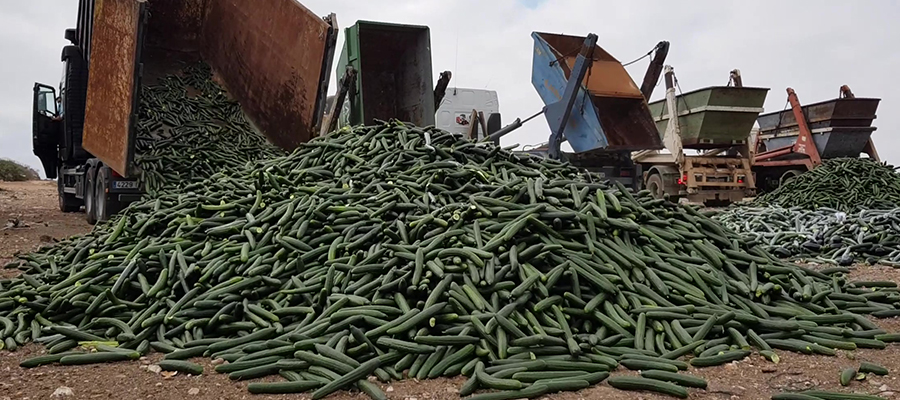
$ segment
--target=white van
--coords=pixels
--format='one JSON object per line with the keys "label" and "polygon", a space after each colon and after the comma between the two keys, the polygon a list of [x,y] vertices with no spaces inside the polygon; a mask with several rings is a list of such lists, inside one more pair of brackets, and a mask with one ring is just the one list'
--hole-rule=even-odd
{"label": "white van", "polygon": [[[470,128],[472,110],[480,111],[488,121],[488,125],[495,125],[493,129],[489,126],[487,130],[491,131],[499,129],[500,125],[498,96],[496,91],[480,89],[474,89],[449,87],[436,113],[436,127],[457,134],[467,134]],[[484,133],[479,128],[479,139],[484,138]],[[493,114],[496,122],[491,120]]]}

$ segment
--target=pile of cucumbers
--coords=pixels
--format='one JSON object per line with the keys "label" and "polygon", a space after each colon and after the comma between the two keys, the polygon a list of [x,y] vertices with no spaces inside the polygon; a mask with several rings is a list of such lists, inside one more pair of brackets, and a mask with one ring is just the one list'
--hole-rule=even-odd
{"label": "pile of cucumbers", "polygon": [[848,214],[831,208],[820,208],[816,210],[806,210],[799,208],[763,207],[733,207],[716,213],[712,216],[726,227],[742,235],[751,244],[758,244],[780,258],[804,259],[814,262],[848,267],[855,262],[900,266],[900,208],[885,210],[864,210]]}
{"label": "pile of cucumbers", "polygon": [[854,212],[873,209],[891,209],[900,207],[900,176],[893,166],[867,158],[836,158],[825,160],[818,166],[791,179],[777,188],[754,199],[753,204],[758,206],[773,205],[784,207],[799,207],[805,209],[814,210],[825,207],[844,212]]}
{"label": "pile of cucumbers", "polygon": [[184,65],[182,74],[162,77],[141,87],[135,161],[141,172],[141,177],[147,191],[152,195],[164,190],[176,190],[186,184],[204,179],[225,168],[243,167],[247,162],[274,157],[284,154],[279,148],[269,143],[247,120],[239,104],[228,97],[226,91],[212,79],[212,71],[208,64],[198,62]]}
{"label": "pile of cucumbers", "polygon": [[[882,348],[899,337],[879,329],[867,316],[899,316],[900,293],[893,282],[848,282],[845,267],[816,271],[781,261],[693,208],[634,192],[564,163],[517,154],[490,143],[474,142],[437,129],[413,127],[395,121],[372,126],[345,128],[305,144],[290,154],[218,172],[206,179],[137,203],[83,237],[72,238],[20,257],[21,276],[0,281],[0,338],[9,350],[32,341],[46,345],[48,354],[22,362],[27,367],[56,363],[65,365],[128,360],[153,351],[166,353],[163,368],[195,374],[209,372],[188,360],[200,356],[228,361],[214,369],[238,381],[280,374],[282,380],[249,383],[251,393],[310,392],[314,400],[339,390],[360,390],[374,399],[387,398],[371,375],[382,381],[466,375],[460,394],[476,400],[532,398],[554,392],[579,390],[604,381],[622,390],[648,390],[683,398],[707,385],[704,380],[678,371],[739,361],[754,352],[777,363],[776,350],[833,355],[837,349]],[[641,370],[641,377],[614,373],[619,368]]]}

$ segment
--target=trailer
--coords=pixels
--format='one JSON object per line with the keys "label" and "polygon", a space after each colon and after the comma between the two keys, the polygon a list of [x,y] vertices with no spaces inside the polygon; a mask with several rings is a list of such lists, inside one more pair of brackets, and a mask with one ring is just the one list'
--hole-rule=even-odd
{"label": "trailer", "polygon": [[870,158],[881,161],[870,136],[877,128],[872,126],[880,100],[876,98],[857,98],[847,85],[842,85],[838,98],[803,106],[793,88],[786,88],[790,109],[761,115],[757,120],[759,131],[752,147],[754,151],[753,168],[759,188],[763,191],[773,190],[793,178],[820,165],[824,159],[847,157],[857,158],[864,154]]}
{"label": "trailer", "polygon": [[66,29],[65,38],[71,43],[62,49],[63,78],[57,88],[36,82],[33,97],[33,146],[48,178],[57,178],[60,210],[73,213],[84,207],[88,222],[103,221],[143,195],[141,172],[134,163],[139,94],[143,83],[151,83],[154,78],[176,72],[183,63],[203,60],[212,67],[215,77],[242,106],[242,110],[255,127],[275,145],[290,150],[313,137],[321,123],[338,30],[335,15],[319,17],[294,0],[258,0],[253,3],[253,12],[248,12],[247,3],[234,0],[79,0],[76,28]]}
{"label": "trailer", "polygon": [[[684,199],[690,202],[711,205],[725,205],[755,195],[755,186],[751,168],[751,158],[748,141],[752,128],[764,104],[768,88],[743,87],[739,69],[731,72],[728,86],[706,87],[676,96],[674,68],[665,65],[666,98],[648,105],[667,151],[645,150],[633,153],[631,159],[644,167],[643,185],[655,198]],[[700,154],[686,155],[685,150],[695,150]]]}

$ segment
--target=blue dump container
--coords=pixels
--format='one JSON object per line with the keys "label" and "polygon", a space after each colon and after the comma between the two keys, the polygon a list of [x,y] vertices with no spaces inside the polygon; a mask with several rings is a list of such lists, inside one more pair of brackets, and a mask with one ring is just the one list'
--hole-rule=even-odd
{"label": "blue dump container", "polygon": [[[580,88],[564,133],[565,138],[576,153],[615,151],[657,150],[664,148],[646,101],[635,83],[619,61],[600,47],[596,46],[589,69]],[[583,46],[585,38],[547,33],[533,32],[534,44],[532,83],[546,105],[560,101],[578,54]]]}

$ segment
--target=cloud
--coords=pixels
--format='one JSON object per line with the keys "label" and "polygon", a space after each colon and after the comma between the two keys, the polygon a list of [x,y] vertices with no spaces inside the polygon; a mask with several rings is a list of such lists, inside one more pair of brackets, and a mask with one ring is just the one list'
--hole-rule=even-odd
{"label": "cloud", "polygon": [[[900,15],[900,4],[886,1],[860,3],[827,0],[786,2],[780,1],[697,0],[688,2],[568,0],[425,1],[421,0],[299,0],[319,16],[334,12],[343,28],[360,19],[430,26],[434,76],[445,69],[454,72],[451,86],[494,89],[498,92],[501,112],[506,122],[533,114],[544,106],[531,84],[532,30],[583,36],[591,32],[599,34],[599,45],[622,61],[629,61],[649,51],[660,39],[672,42],[667,62],[674,67],[683,91],[727,83],[729,70],[740,68],[746,85],[771,88],[765,106],[767,112],[781,110],[786,101],[785,87],[793,87],[804,104],[835,98],[842,83],[850,85],[858,96],[882,98],[874,139],[882,159],[900,165],[900,135],[900,115],[891,112],[900,106],[900,80],[892,78],[900,68],[900,55],[892,50],[892,38],[900,37],[900,27],[895,22]],[[74,0],[45,0],[38,2],[0,2],[0,52],[6,60],[0,66],[0,155],[40,168],[37,158],[31,155],[31,85],[36,81],[57,85],[62,66],[59,61],[64,29],[73,26],[76,17]],[[545,120],[538,117],[504,139],[503,145],[545,142],[550,132]],[[628,68],[629,73],[640,83],[647,65],[644,60]],[[657,88],[653,100],[662,98],[664,90]]]}

